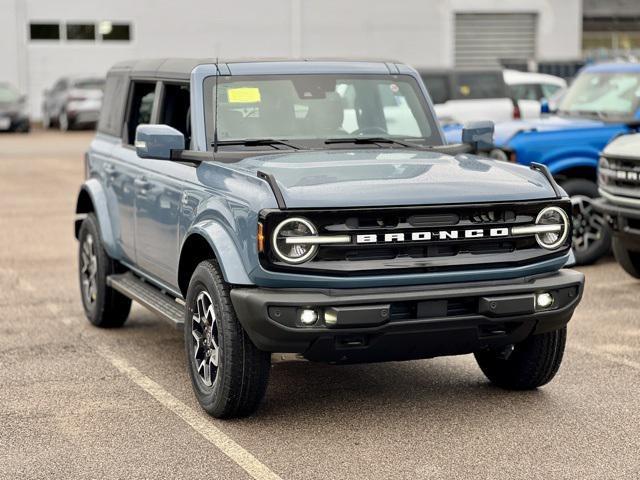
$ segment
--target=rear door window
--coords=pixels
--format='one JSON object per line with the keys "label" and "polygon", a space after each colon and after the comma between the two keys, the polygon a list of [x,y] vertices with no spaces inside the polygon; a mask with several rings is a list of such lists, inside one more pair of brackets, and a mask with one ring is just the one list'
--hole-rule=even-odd
{"label": "rear door window", "polygon": [[502,71],[494,72],[479,72],[457,73],[454,77],[454,98],[459,99],[476,99],[503,98],[508,97]]}

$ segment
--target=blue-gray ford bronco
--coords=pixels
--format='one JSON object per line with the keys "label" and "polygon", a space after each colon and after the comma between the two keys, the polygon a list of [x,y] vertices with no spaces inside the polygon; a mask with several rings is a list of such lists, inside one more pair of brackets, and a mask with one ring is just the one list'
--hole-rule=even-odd
{"label": "blue-gray ford bronco", "polygon": [[584,276],[564,267],[571,263],[571,201],[542,165],[520,166],[473,155],[492,143],[493,124],[479,121],[465,129],[462,144],[446,145],[428,94],[415,69],[394,62],[302,61],[237,61],[166,59],[120,63],[108,72],[98,131],[86,155],[86,177],[77,200],[75,231],[79,244],[79,275],[82,302],[89,321],[99,327],[122,327],[134,300],[183,329],[188,369],[198,401],[214,417],[238,417],[254,412],[265,395],[273,353],[287,353],[313,361],[336,363],[394,361],[473,353],[482,371],[494,385],[511,389],[533,389],[550,381],[559,369],[565,345],[566,327],[583,293]]}

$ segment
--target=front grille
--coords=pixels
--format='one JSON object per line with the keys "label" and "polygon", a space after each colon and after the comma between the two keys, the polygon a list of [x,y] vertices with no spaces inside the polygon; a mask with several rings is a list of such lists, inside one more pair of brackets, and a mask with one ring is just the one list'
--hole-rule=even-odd
{"label": "front grille", "polygon": [[601,187],[617,195],[640,197],[640,159],[634,159],[608,156],[600,158],[599,175],[599,182]]}
{"label": "front grille", "polygon": [[[545,207],[552,205],[561,206],[570,217],[570,202],[566,200],[519,202],[476,205],[459,205],[327,210],[262,211],[261,216],[265,237],[269,240],[274,229],[281,221],[294,216],[306,218],[318,228],[318,235],[349,235],[352,242],[338,245],[320,245],[314,258],[306,263],[291,265],[279,260],[270,249],[270,241],[266,241],[266,249],[260,256],[261,263],[267,270],[305,272],[321,275],[359,275],[376,273],[385,274],[417,272],[435,272],[494,268],[523,265],[564,254],[570,246],[570,234],[561,249],[551,251],[541,248],[533,235],[514,237],[510,235],[490,236],[491,232],[499,233],[512,227],[534,224],[538,213]],[[483,237],[466,238],[466,231],[483,231]],[[367,240],[367,243],[358,243],[358,239]],[[456,231],[458,238],[451,238]],[[427,232],[431,238],[426,240]]]}

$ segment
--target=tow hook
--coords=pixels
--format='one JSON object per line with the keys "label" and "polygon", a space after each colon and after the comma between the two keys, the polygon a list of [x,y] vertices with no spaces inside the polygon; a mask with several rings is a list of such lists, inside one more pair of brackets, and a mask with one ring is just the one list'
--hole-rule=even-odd
{"label": "tow hook", "polygon": [[510,357],[514,350],[514,345],[512,344],[508,344],[510,345],[505,346],[502,350],[498,351],[496,357],[502,360],[506,360]]}

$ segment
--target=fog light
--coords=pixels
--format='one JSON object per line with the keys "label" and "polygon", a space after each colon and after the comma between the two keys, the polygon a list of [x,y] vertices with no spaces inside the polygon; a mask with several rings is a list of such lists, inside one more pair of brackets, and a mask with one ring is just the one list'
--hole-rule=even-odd
{"label": "fog light", "polygon": [[304,325],[311,325],[315,324],[318,319],[318,315],[316,311],[309,309],[305,309],[301,311],[300,316],[300,322]]}
{"label": "fog light", "polygon": [[541,308],[547,308],[552,306],[554,302],[554,298],[550,293],[546,292],[545,293],[541,293],[536,296],[536,305]]}

